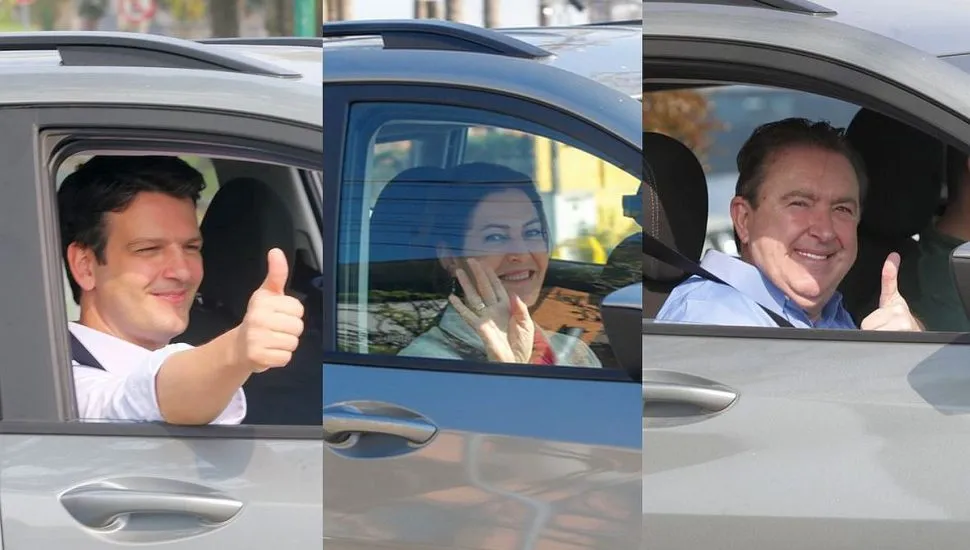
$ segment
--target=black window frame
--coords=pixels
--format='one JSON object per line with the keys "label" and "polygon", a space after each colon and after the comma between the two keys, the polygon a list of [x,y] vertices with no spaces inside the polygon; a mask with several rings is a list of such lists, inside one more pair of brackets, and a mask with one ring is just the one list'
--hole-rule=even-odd
{"label": "black window frame", "polygon": [[[343,352],[337,350],[336,298],[339,249],[337,245],[340,223],[341,188],[344,175],[350,109],[354,103],[409,103],[441,105],[488,111],[536,124],[584,143],[606,161],[642,180],[642,150],[596,124],[591,120],[540,102],[533,98],[513,97],[502,92],[473,89],[434,83],[403,84],[396,82],[365,82],[324,84],[324,143],[324,164],[329,167],[340,166],[339,170],[331,169],[324,172],[324,271],[325,275],[324,300],[324,363],[331,364],[396,368],[408,370],[453,372],[465,374],[475,374],[631,382],[637,382],[625,370],[575,367],[537,367],[526,365],[498,364],[440,359]],[[591,106],[592,112],[601,107]]]}

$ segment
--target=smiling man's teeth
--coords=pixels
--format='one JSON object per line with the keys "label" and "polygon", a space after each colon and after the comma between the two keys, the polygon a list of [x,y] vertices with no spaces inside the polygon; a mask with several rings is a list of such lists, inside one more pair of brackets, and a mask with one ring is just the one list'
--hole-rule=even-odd
{"label": "smiling man's teeth", "polygon": [[822,255],[814,254],[806,252],[799,251],[799,254],[808,258],[818,260],[824,260],[828,258],[828,256],[826,255]]}

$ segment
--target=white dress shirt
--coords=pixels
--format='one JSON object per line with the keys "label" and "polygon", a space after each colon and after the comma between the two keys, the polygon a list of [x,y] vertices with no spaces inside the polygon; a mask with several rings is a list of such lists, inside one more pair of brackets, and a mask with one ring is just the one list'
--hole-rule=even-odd
{"label": "white dress shirt", "polygon": [[[116,337],[71,321],[68,328],[105,370],[72,362],[79,416],[82,421],[139,421],[156,422],[163,421],[157,401],[155,378],[162,363],[172,354],[193,348],[187,344],[170,344],[158,350],[152,351]],[[236,392],[227,406],[211,424],[240,424],[245,416],[247,408],[244,392],[241,387]]]}

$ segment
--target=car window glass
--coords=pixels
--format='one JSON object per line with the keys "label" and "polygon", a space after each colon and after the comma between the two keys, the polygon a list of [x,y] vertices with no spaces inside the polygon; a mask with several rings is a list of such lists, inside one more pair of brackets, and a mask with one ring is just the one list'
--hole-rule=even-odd
{"label": "car window glass", "polygon": [[[454,312],[447,299],[452,294],[464,294],[462,286],[452,275],[454,266],[468,267],[467,258],[476,258],[503,280],[502,287],[525,298],[531,316],[561,356],[561,364],[593,366],[612,365],[597,305],[608,292],[639,281],[639,250],[635,264],[618,261],[638,240],[640,227],[625,197],[636,197],[640,180],[597,156],[587,147],[533,124],[475,110],[441,106],[387,105],[359,105],[351,112],[348,158],[360,161],[345,167],[341,192],[338,267],[338,346],[345,351],[374,354],[479,359],[483,340]],[[506,185],[513,179],[526,187]],[[430,341],[445,347],[436,351]],[[490,184],[501,192],[484,189]]]}

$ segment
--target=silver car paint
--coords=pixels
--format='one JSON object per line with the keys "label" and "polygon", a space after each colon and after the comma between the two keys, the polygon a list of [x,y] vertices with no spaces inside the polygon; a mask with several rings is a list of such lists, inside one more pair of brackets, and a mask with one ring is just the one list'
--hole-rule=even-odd
{"label": "silver car paint", "polygon": [[[322,442],[310,440],[176,439],[109,436],[23,435],[0,435],[2,453],[2,502],[4,543],[12,550],[68,548],[86,550],[139,545],[205,550],[216,548],[284,548],[296,550],[320,549],[322,537]],[[244,504],[242,509],[229,523],[198,529],[198,523],[154,518],[151,523],[96,529],[84,527],[68,514],[58,497],[75,486],[88,486],[102,480],[110,483],[117,476],[145,476],[166,483],[170,480],[189,482],[220,491]]]}
{"label": "silver car paint", "polygon": [[767,548],[847,550],[861,549],[964,548],[970,535],[970,479],[966,472],[970,441],[970,347],[938,344],[853,342],[778,338],[648,335],[643,340],[645,383],[657,378],[660,370],[700,376],[739,392],[738,400],[721,414],[665,417],[645,414],[643,421],[644,542],[670,550],[702,548]]}

